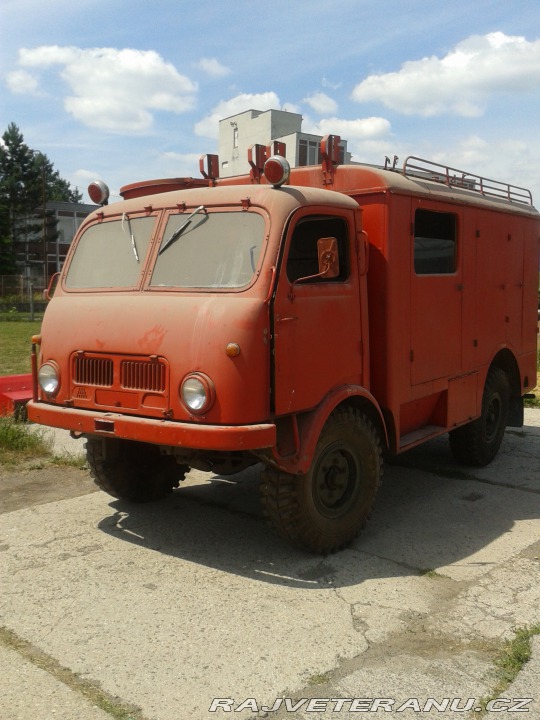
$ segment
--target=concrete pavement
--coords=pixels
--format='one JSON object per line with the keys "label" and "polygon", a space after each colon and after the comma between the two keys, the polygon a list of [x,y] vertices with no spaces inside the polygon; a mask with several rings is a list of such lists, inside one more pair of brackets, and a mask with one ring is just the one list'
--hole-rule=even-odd
{"label": "concrete pavement", "polygon": [[[380,698],[379,711],[386,717],[415,717],[430,697],[447,710],[424,712],[424,716],[461,718],[468,699],[490,698],[497,681],[493,662],[504,641],[512,639],[517,628],[540,625],[540,411],[527,410],[525,428],[508,431],[499,457],[487,468],[473,471],[454,464],[443,438],[415,450],[385,468],[385,479],[371,524],[350,549],[324,558],[298,553],[265,527],[258,506],[256,473],[251,470],[229,480],[193,471],[172,500],[147,506],[127,506],[100,492],[11,512],[0,517],[1,621],[8,633],[1,659],[8,690],[0,699],[0,717],[22,719],[130,717],[151,720],[205,720],[212,717],[356,717],[346,699]],[[540,642],[533,638],[533,658],[504,692],[504,698],[535,698],[518,717],[540,718]],[[343,699],[341,710],[329,701],[323,708],[315,699]],[[287,698],[275,712],[269,710],[278,698]],[[81,688],[97,690],[90,700]],[[298,712],[287,711],[299,702]]]}
{"label": "concrete pavement", "polygon": [[44,437],[51,445],[51,451],[54,455],[63,456],[67,455],[75,457],[79,457],[85,455],[84,442],[83,438],[72,438],[68,431],[55,428],[38,425],[31,425],[29,426],[38,432],[43,433]]}

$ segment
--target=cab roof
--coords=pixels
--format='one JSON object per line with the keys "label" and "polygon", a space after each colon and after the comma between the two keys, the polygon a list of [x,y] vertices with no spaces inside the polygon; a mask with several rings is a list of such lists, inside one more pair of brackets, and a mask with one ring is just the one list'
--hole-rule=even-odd
{"label": "cab roof", "polygon": [[96,210],[93,216],[111,217],[123,214],[140,213],[144,208],[148,213],[165,209],[188,209],[203,205],[207,207],[244,207],[257,206],[262,207],[273,213],[280,212],[288,216],[297,206],[320,206],[337,207],[353,209],[358,208],[358,203],[352,198],[340,192],[304,186],[284,186],[276,188],[267,184],[240,184],[215,187],[199,187],[175,190],[137,197],[114,203]]}

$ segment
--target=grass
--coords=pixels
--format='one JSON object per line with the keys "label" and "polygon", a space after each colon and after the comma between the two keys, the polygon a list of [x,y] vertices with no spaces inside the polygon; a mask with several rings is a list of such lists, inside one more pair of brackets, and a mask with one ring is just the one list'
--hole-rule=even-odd
{"label": "grass", "polygon": [[[0,465],[12,465],[24,460],[38,459],[42,466],[47,465],[78,467],[85,467],[85,462],[84,458],[68,454],[60,455],[52,455],[52,443],[45,435],[43,430],[8,417],[0,417]],[[8,322],[0,322],[0,376],[29,373],[31,369],[31,336],[40,333],[41,322],[31,322],[19,319]]]}
{"label": "grass", "polygon": [[506,642],[495,660],[496,672],[496,683],[492,690],[491,696],[482,699],[481,704],[484,709],[489,701],[500,697],[515,679],[524,666],[529,660],[531,656],[531,638],[536,635],[540,635],[540,623],[528,628],[520,628],[516,631],[513,639]]}
{"label": "grass", "polygon": [[0,322],[0,376],[5,375],[20,374],[29,373],[31,369],[31,337],[40,331],[41,323],[37,321],[33,322],[23,321],[19,321],[9,322]]}
{"label": "grass", "polygon": [[51,443],[45,437],[43,430],[37,428],[33,429],[26,423],[17,421],[9,417],[0,417],[0,464],[8,465],[17,463],[21,460],[39,457],[48,457],[51,453]]}
{"label": "grass", "polygon": [[65,452],[60,455],[55,454],[46,458],[42,461],[38,461],[29,465],[28,470],[38,470],[52,466],[61,468],[64,467],[69,467],[83,470],[88,468],[86,457],[85,455],[76,455]]}
{"label": "grass", "polygon": [[328,671],[324,673],[318,673],[311,676],[308,681],[308,685],[322,685],[331,681],[332,671]]}
{"label": "grass", "polygon": [[495,663],[497,668],[498,680],[498,684],[495,690],[499,695],[517,676],[520,671],[531,656],[531,637],[540,634],[540,624],[529,628],[519,628],[511,641],[507,641]]}
{"label": "grass", "polygon": [[43,313],[35,312],[33,316],[28,312],[9,311],[9,312],[0,311],[0,322],[16,322],[14,323],[23,322],[40,322],[43,318]]}
{"label": "grass", "polygon": [[423,577],[426,577],[431,579],[435,579],[444,578],[445,576],[439,573],[436,570],[432,569],[423,569],[419,571],[419,575]]}
{"label": "grass", "polygon": [[40,469],[51,466],[60,467],[72,467],[80,469],[86,468],[86,455],[77,455],[66,452],[59,454],[53,454],[53,442],[46,434],[44,428],[19,421],[11,417],[0,417],[0,465],[10,466],[19,464],[23,461],[32,461],[32,465],[27,465],[28,469]]}

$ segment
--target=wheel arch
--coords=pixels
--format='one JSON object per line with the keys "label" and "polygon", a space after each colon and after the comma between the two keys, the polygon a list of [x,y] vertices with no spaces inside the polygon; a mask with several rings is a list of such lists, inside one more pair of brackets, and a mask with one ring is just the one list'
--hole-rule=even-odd
{"label": "wheel arch", "polygon": [[[361,386],[347,386],[338,389],[327,395],[323,402],[313,410],[295,416],[292,420],[297,427],[298,437],[298,443],[297,452],[284,457],[273,451],[273,464],[286,472],[297,474],[307,472],[311,464],[319,437],[330,415],[339,407],[352,407],[359,410],[370,420],[379,436],[383,447],[388,448],[388,433],[383,413],[376,400],[370,392]],[[283,418],[277,422],[286,422],[290,418]]]}

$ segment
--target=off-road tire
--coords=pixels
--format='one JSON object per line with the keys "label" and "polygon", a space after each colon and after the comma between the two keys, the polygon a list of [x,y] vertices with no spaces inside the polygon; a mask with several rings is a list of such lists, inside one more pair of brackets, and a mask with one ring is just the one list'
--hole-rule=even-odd
{"label": "off-road tire", "polygon": [[455,459],[462,464],[479,467],[489,464],[497,454],[500,447],[508,420],[510,401],[510,386],[506,373],[498,367],[493,367],[489,372],[487,377],[483,395],[481,416],[476,420],[470,423],[450,432],[450,449]]}
{"label": "off-road tire", "polygon": [[263,472],[261,487],[263,511],[268,523],[282,536],[302,549],[323,554],[334,552],[346,546],[355,538],[366,523],[371,513],[382,475],[382,455],[380,438],[370,420],[354,408],[337,408],[329,418],[321,434],[315,451],[311,468],[306,474],[295,475],[269,468]]}
{"label": "off-road tire", "polygon": [[143,503],[158,500],[170,494],[184,478],[189,469],[187,465],[178,465],[174,457],[161,454],[158,446],[140,442],[107,438],[88,438],[86,442],[87,460],[95,483],[108,494],[116,498],[136,503]]}

